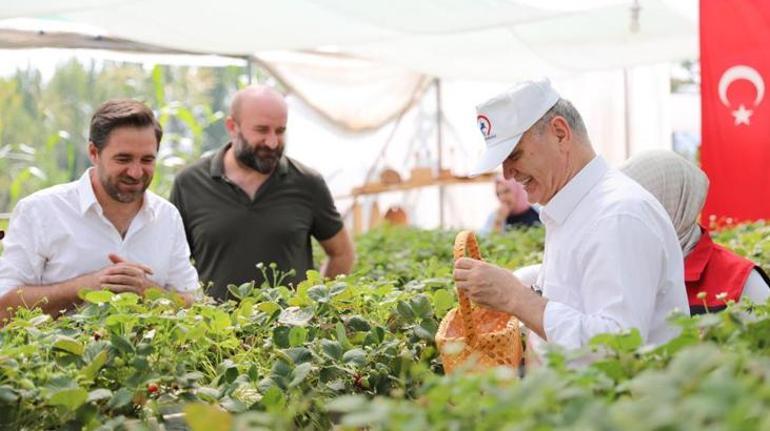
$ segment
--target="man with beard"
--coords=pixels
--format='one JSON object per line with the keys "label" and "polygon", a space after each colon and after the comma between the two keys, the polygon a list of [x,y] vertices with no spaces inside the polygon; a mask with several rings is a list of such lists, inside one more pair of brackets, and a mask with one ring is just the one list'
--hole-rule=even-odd
{"label": "man with beard", "polygon": [[[240,284],[254,280],[259,287],[265,280],[270,284],[295,285],[306,278],[306,271],[313,268],[311,236],[318,240],[329,258],[322,269],[323,276],[330,277],[349,272],[354,260],[353,247],[327,186],[318,173],[283,154],[288,113],[284,97],[270,87],[254,86],[238,91],[232,100],[230,113],[225,122],[231,140],[216,153],[187,168],[176,177],[170,199],[180,211],[196,267],[203,282],[213,284],[206,293],[221,301],[228,299],[227,284]],[[273,270],[267,269],[267,281],[257,266],[260,262],[268,267],[272,262],[285,277],[276,279]]]}
{"label": "man with beard", "polygon": [[91,119],[88,154],[93,166],[84,173],[79,180],[39,191],[19,201],[12,214],[0,262],[0,319],[8,317],[14,308],[39,306],[47,313],[55,316],[80,302],[79,291],[83,289],[108,289],[114,292],[133,292],[141,295],[149,287],[159,287],[179,292],[188,305],[199,287],[197,273],[192,265],[180,215],[173,205],[147,190],[152,179],[162,130],[150,109],[142,103],[131,100],[111,100],[102,105]]}

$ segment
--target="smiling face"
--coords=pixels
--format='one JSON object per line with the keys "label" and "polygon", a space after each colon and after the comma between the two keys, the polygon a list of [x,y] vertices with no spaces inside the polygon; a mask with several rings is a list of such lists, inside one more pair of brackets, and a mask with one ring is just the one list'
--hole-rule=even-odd
{"label": "smiling face", "polygon": [[556,116],[543,124],[537,123],[524,134],[513,151],[503,162],[503,171],[505,179],[514,179],[522,185],[527,193],[529,202],[544,205],[548,203],[553,197],[569,180],[572,176],[569,167],[569,146],[566,138],[571,135],[563,118]]}
{"label": "smiling face", "polygon": [[273,91],[260,88],[243,90],[236,102],[237,108],[226,121],[226,126],[232,141],[233,154],[240,165],[257,171],[263,174],[270,174],[276,167],[284,151],[286,127],[288,117],[287,106],[282,96]]}
{"label": "smiling face", "polygon": [[141,199],[145,191],[149,186],[153,177],[158,148],[156,133],[153,127],[138,128],[129,126],[116,128],[110,132],[105,145],[100,151],[93,143],[89,144],[89,156],[95,168],[95,173],[101,187],[111,199],[120,203],[131,203]]}

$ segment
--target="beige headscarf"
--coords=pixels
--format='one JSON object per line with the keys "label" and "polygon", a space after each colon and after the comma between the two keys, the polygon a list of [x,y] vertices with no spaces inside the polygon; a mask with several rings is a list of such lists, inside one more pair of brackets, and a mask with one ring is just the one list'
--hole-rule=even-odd
{"label": "beige headscarf", "polygon": [[698,217],[704,205],[709,183],[708,178],[699,168],[674,152],[665,150],[651,150],[632,157],[623,163],[620,170],[633,179],[657,198],[669,215],[672,221],[679,239],[684,257],[694,248],[700,238],[700,228],[698,224]]}

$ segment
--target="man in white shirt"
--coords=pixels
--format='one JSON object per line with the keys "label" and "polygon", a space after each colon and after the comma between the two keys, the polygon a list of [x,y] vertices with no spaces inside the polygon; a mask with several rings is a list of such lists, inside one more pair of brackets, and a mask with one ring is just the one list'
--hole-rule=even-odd
{"label": "man in white shirt", "polygon": [[45,312],[55,316],[80,302],[78,292],[83,289],[108,289],[114,292],[133,292],[141,295],[149,287],[160,287],[179,292],[189,305],[199,287],[197,274],[190,261],[190,254],[179,213],[173,205],[146,189],[152,181],[162,130],[152,111],[142,103],[131,100],[111,100],[102,105],[91,119],[88,153],[93,166],[79,180],[39,191],[19,201],[12,214],[0,262],[0,320],[6,318],[14,308],[40,306]]}
{"label": "man in white shirt", "polygon": [[543,205],[540,217],[546,229],[544,261],[535,285],[542,289],[541,296],[506,269],[468,258],[457,259],[453,275],[458,287],[466,289],[474,302],[514,315],[530,329],[535,346],[545,341],[567,348],[583,347],[594,335],[636,328],[647,343],[657,345],[665,342],[678,333],[666,320],[673,311],[689,312],[684,282],[682,257],[676,233],[664,209],[650,194],[597,156],[591,146],[584,123],[576,109],[553,89],[548,80],[525,82],[477,107],[479,127],[486,140],[487,148],[474,173],[487,172],[502,164],[505,177],[515,179],[525,186],[529,201]]}

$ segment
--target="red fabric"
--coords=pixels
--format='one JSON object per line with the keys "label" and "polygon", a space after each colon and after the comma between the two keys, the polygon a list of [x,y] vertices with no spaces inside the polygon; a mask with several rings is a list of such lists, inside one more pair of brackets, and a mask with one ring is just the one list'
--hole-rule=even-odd
{"label": "red fabric", "polygon": [[[713,242],[708,232],[703,230],[701,238],[695,247],[685,259],[685,282],[687,289],[689,306],[703,306],[704,302],[709,307],[724,306],[727,301],[731,300],[738,301],[742,294],[745,283],[754,267],[754,263]],[[723,292],[727,294],[726,299],[719,300],[715,297]],[[706,299],[701,299],[696,297],[701,292],[706,292]]]}
{"label": "red fabric", "polygon": [[[706,223],[710,216],[730,217],[737,221],[753,220],[770,217],[770,122],[770,0],[700,0],[700,42],[702,117],[702,138],[701,157],[702,167],[710,179],[710,187],[701,220]],[[724,90],[720,96],[720,81]]]}

